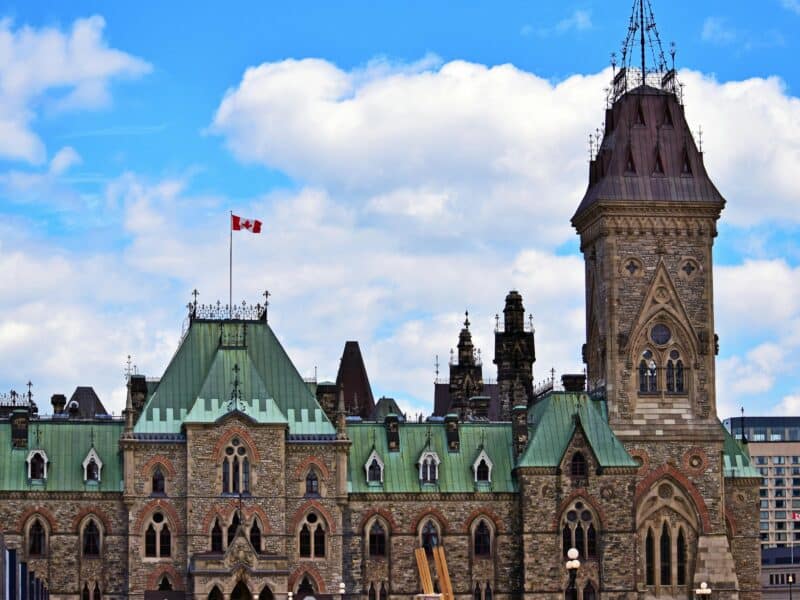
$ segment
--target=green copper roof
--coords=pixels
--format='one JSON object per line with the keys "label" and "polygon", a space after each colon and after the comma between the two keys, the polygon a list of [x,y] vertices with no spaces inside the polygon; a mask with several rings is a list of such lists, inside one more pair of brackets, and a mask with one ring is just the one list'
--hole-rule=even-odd
{"label": "green copper roof", "polygon": [[[383,423],[349,423],[347,431],[352,441],[348,465],[350,493],[455,492],[473,492],[480,490],[499,492],[515,492],[515,482],[511,475],[513,464],[511,425],[507,423],[459,423],[460,450],[456,452],[448,452],[444,424],[440,423],[399,423],[400,451],[388,452],[386,429]],[[436,453],[441,462],[438,473],[439,480],[437,485],[422,485],[419,478],[418,460],[423,451],[428,447]],[[472,466],[479,454],[482,445],[493,464],[490,487],[478,488],[475,483]],[[374,447],[384,464],[384,485],[369,484],[366,480],[365,464]]]}
{"label": "green copper roof", "polygon": [[[43,491],[47,492],[82,491],[122,492],[122,459],[118,444],[124,425],[121,421],[101,422],[86,422],[44,420],[30,422],[28,432],[28,447],[24,449],[11,449],[11,426],[9,421],[0,422],[0,491]],[[32,449],[43,449],[49,461],[46,480],[40,483],[28,482],[26,458]],[[103,464],[99,483],[85,483],[82,463],[93,446]]]}
{"label": "green copper roof", "polygon": [[591,447],[601,466],[639,467],[613,433],[608,424],[603,402],[591,399],[587,394],[570,392],[553,392],[535,405],[529,413],[529,443],[517,466],[526,467],[555,467],[559,465],[575,430],[576,425],[575,414],[579,415],[581,424]]}
{"label": "green copper roof", "polygon": [[756,468],[752,466],[748,451],[745,446],[735,439],[725,427],[720,422],[720,426],[724,432],[723,459],[723,469],[725,477],[750,477],[761,478],[760,474]]}
{"label": "green copper roof", "polygon": [[[239,377],[239,395],[252,412],[251,416],[258,422],[288,423],[291,434],[334,434],[335,430],[267,323],[262,321],[198,321],[192,322],[176,353],[146,404],[135,428],[135,433],[164,434],[180,433],[183,422],[214,422],[227,410],[234,387],[234,378]],[[234,374],[234,365],[239,367],[238,375]]]}

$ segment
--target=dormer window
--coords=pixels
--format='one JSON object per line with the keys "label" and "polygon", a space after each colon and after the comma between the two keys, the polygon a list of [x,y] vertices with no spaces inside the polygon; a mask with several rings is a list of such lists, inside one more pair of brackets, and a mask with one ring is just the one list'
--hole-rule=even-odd
{"label": "dormer window", "polygon": [[96,451],[94,447],[92,447],[82,463],[84,471],[84,482],[95,482],[99,483],[101,480],[101,474],[103,463]]}
{"label": "dormer window", "polygon": [[374,449],[369,456],[365,464],[365,471],[368,484],[383,484],[383,478],[384,464],[380,457]]}
{"label": "dormer window", "polygon": [[418,462],[419,468],[419,476],[421,484],[436,484],[438,481],[438,467],[441,461],[436,453],[431,451],[425,451],[421,456]]}
{"label": "dormer window", "polygon": [[28,478],[33,481],[43,481],[47,479],[47,469],[49,462],[46,453],[42,450],[32,450],[28,455],[26,462],[27,462],[28,472]]}
{"label": "dormer window", "polygon": [[484,483],[486,484],[491,483],[491,473],[493,466],[492,462],[485,450],[483,448],[475,460],[472,467],[474,475],[474,483]]}

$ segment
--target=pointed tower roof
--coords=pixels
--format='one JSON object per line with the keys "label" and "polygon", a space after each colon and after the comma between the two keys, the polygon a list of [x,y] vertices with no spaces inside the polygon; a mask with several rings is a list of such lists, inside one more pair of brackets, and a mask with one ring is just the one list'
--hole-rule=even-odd
{"label": "pointed tower roof", "polygon": [[344,348],[336,381],[337,388],[343,391],[347,414],[360,416],[365,419],[369,418],[374,409],[375,404],[363,358],[357,341],[347,341]]}
{"label": "pointed tower roof", "polygon": [[[588,188],[572,220],[573,226],[579,227],[595,206],[613,204],[661,203],[698,204],[722,210],[725,200],[709,177],[704,165],[702,152],[698,149],[686,119],[675,68],[668,70],[649,3],[638,0],[634,4],[627,38],[623,47],[622,68],[615,73],[611,88],[602,139],[593,150]],[[641,54],[641,65],[633,66],[631,59]],[[648,54],[654,58],[649,66],[646,62]]]}

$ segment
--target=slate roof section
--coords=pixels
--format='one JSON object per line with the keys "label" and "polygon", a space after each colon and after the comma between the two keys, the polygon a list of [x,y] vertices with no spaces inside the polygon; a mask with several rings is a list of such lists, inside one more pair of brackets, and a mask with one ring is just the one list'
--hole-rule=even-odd
{"label": "slate roof section", "polygon": [[[589,185],[584,197],[572,220],[574,225],[584,211],[596,203],[632,202],[682,202],[705,203],[723,208],[725,200],[710,179],[685,117],[684,108],[678,101],[674,94],[647,86],[641,86],[624,94],[606,113],[606,127],[597,157],[591,164]],[[690,173],[685,172],[684,162],[688,162]],[[629,158],[633,164],[634,170],[628,168]]]}
{"label": "slate roof section", "polygon": [[576,415],[578,415],[588,442],[601,467],[627,467],[638,468],[638,465],[629,454],[609,426],[603,401],[592,399],[588,394],[571,392],[552,392],[535,404],[528,414],[529,426],[529,443],[518,464],[521,467],[558,467],[576,428]]}
{"label": "slate roof section", "polygon": [[720,422],[720,426],[724,432],[723,457],[723,472],[725,477],[734,478],[742,478],[746,477],[761,478],[761,476],[757,469],[752,465],[750,457],[745,445],[743,445],[733,437],[727,429]]}
{"label": "slate roof section", "polygon": [[[513,458],[511,425],[507,423],[459,423],[460,448],[458,452],[448,452],[444,423],[399,423],[400,448],[399,452],[389,452],[385,427],[383,423],[348,423],[347,432],[353,443],[350,449],[348,481],[350,493],[378,493],[433,492],[448,493],[485,491],[498,492],[516,492],[516,482],[512,476],[514,465]],[[434,486],[422,485],[419,479],[418,459],[427,446],[430,432],[430,449],[435,451],[440,459],[438,484]],[[476,487],[472,466],[481,446],[485,449],[493,463],[491,487]],[[384,464],[384,485],[368,484],[364,466],[374,447]]]}
{"label": "slate roof section", "polygon": [[70,406],[77,402],[78,407],[78,418],[85,419],[92,419],[99,415],[108,415],[107,411],[94,390],[91,386],[78,386],[73,393],[66,405],[65,411],[70,414]]}
{"label": "slate roof section", "polygon": [[375,403],[362,355],[357,341],[346,341],[336,379],[336,387],[344,393],[345,407],[347,414],[359,416],[365,419],[370,417],[375,407]]}
{"label": "slate roof section", "polygon": [[290,433],[323,435],[334,434],[335,430],[268,324],[262,321],[216,321],[194,320],[153,393],[149,397],[134,430],[138,434],[177,434],[190,413],[194,411],[193,419],[205,418],[214,423],[231,397],[234,376],[233,367],[238,364],[239,389],[242,399],[267,422],[288,422]]}
{"label": "slate roof section", "polygon": [[376,404],[374,409],[369,418],[370,421],[374,421],[383,422],[388,414],[393,414],[398,415],[398,418],[402,421],[406,420],[395,399],[387,397],[381,397]]}
{"label": "slate roof section", "polygon": [[[118,445],[124,426],[123,421],[91,421],[49,420],[31,421],[28,428],[28,447],[23,449],[11,448],[11,424],[7,421],[0,422],[0,491],[84,492],[88,491],[111,492],[120,493],[123,489],[122,456]],[[43,449],[49,460],[46,480],[41,483],[28,482],[26,458],[32,449]],[[100,484],[84,482],[82,463],[93,444],[103,464]]]}

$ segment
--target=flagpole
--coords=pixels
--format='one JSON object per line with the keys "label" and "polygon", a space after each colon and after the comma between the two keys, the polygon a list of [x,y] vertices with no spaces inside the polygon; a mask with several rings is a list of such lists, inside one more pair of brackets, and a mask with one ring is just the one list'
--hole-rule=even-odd
{"label": "flagpole", "polygon": [[229,228],[229,318],[232,318],[232,244],[233,218],[232,211],[230,211]]}

